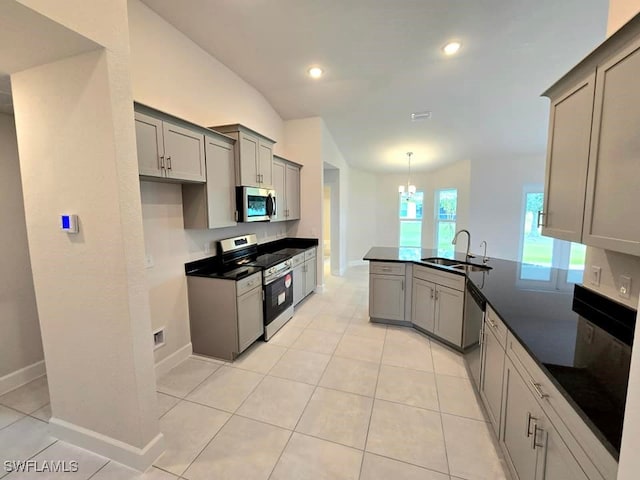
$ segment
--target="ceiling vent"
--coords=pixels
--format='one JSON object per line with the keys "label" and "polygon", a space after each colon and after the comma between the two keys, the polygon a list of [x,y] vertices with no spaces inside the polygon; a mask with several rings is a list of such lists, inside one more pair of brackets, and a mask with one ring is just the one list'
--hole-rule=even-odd
{"label": "ceiling vent", "polygon": [[430,111],[426,111],[422,112],[416,112],[411,114],[410,117],[411,121],[415,122],[427,120],[432,118],[432,112]]}

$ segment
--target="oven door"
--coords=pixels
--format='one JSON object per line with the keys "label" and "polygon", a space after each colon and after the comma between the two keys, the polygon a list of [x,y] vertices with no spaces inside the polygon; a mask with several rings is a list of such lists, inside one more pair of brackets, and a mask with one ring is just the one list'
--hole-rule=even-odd
{"label": "oven door", "polygon": [[264,292],[265,296],[264,305],[264,318],[265,326],[268,325],[278,317],[283,312],[293,305],[293,276],[291,271],[283,273],[281,277],[264,286]]}
{"label": "oven door", "polygon": [[276,198],[275,191],[271,190],[252,187],[237,187],[237,205],[239,213],[239,221],[244,222],[270,221],[271,217],[276,215]]}

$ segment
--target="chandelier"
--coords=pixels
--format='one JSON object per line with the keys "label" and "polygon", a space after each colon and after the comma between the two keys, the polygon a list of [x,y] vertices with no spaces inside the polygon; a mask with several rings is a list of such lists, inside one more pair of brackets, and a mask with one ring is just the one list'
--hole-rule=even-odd
{"label": "chandelier", "polygon": [[415,194],[416,190],[416,186],[411,184],[411,157],[413,154],[413,152],[407,152],[408,160],[409,171],[408,180],[406,185],[399,185],[398,192],[402,194],[407,192],[407,197],[410,198]]}

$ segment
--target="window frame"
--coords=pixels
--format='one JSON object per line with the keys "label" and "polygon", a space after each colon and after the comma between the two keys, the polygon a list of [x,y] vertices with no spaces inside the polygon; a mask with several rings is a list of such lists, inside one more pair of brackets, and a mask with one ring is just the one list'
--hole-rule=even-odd
{"label": "window frame", "polygon": [[[399,248],[422,248],[424,225],[424,210],[425,200],[424,190],[416,190],[413,196],[422,195],[422,217],[413,219],[409,218],[404,218],[400,215],[401,205],[403,195],[406,195],[406,192],[402,193],[398,192],[398,200],[396,212],[397,212],[398,224],[398,233],[397,235]],[[412,245],[403,245],[402,240],[402,223],[420,223],[420,241],[418,246]]]}
{"label": "window frame", "polygon": [[[439,188],[434,191],[434,233],[433,231],[434,239],[434,244],[437,251],[440,252],[439,245],[439,231],[440,223],[449,223],[454,225],[454,233],[455,235],[457,221],[458,193],[457,187],[448,187],[446,188]],[[444,220],[440,219],[440,194],[447,191],[454,191],[456,195],[456,199],[455,220]],[[455,255],[455,247],[453,247],[453,252]]]}

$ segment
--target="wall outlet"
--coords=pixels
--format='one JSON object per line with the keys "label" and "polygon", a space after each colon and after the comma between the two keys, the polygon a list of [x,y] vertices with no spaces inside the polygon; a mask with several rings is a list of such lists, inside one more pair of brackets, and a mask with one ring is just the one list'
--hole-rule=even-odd
{"label": "wall outlet", "polygon": [[591,275],[589,280],[591,285],[596,286],[600,286],[601,272],[601,267],[597,266],[592,266],[591,269]]}
{"label": "wall outlet", "polygon": [[150,268],[154,267],[154,261],[153,256],[149,253],[148,252],[145,256],[145,268]]}
{"label": "wall outlet", "polygon": [[161,328],[153,332],[153,338],[154,350],[159,348],[165,345],[165,334],[164,327]]}
{"label": "wall outlet", "polygon": [[630,298],[631,291],[631,287],[632,277],[625,275],[621,275],[619,278],[618,294],[621,298],[628,299]]}

